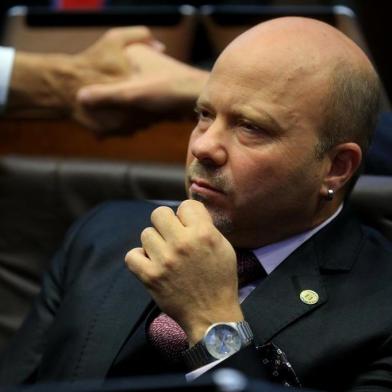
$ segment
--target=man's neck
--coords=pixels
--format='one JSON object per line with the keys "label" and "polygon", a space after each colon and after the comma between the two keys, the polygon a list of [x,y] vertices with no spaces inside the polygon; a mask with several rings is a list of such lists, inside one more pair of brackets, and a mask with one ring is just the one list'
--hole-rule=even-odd
{"label": "man's neck", "polygon": [[258,248],[254,249],[253,252],[262,265],[265,271],[269,274],[294,251],[306,241],[312,237],[319,231],[335,219],[343,209],[343,205],[342,203],[334,213],[334,214],[317,226],[313,228],[292,236],[281,241]]}
{"label": "man's neck", "polygon": [[318,213],[310,214],[312,215],[309,219],[304,216],[287,219],[287,223],[281,221],[280,225],[274,225],[274,229],[269,227],[263,227],[260,224],[260,229],[256,233],[254,229],[243,232],[240,237],[237,233],[234,237],[235,230],[232,234],[228,234],[226,237],[234,247],[241,248],[255,249],[277,243],[298,235],[318,229],[331,221],[341,210],[344,202],[335,200],[334,203],[328,202],[329,204],[323,206],[317,209]]}

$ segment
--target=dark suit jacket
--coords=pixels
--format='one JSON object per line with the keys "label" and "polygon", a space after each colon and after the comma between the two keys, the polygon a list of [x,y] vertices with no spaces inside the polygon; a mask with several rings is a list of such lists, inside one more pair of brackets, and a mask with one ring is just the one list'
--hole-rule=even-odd
{"label": "dark suit jacket", "polygon": [[[337,218],[294,252],[267,278],[255,289],[242,305],[243,311],[254,332],[257,347],[272,342],[284,351],[303,386],[331,390],[392,390],[392,251],[389,243],[371,229],[362,227],[346,208]],[[149,224],[149,215],[156,206],[145,202],[116,202],[99,207],[72,228],[43,282],[43,289],[29,317],[5,354],[0,365],[0,383],[18,383],[33,379],[41,381],[57,380],[102,379],[111,375],[130,375],[143,373],[172,371],[148,345],[144,337],[145,320],[153,309],[151,299],[140,282],[128,272],[123,262],[126,251],[138,244],[140,231]],[[261,361],[257,349],[250,347],[229,358],[224,364],[236,367],[250,375],[264,378],[269,377],[267,364]],[[312,305],[304,304],[298,295],[307,288],[319,293],[319,301]]]}

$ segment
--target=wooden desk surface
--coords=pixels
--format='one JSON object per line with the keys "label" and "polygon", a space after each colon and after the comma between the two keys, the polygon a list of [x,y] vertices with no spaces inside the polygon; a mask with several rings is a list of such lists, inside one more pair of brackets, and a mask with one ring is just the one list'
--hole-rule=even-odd
{"label": "wooden desk surface", "polygon": [[72,122],[41,120],[22,120],[0,119],[0,155],[17,154],[32,156],[66,157],[81,158],[99,158],[115,160],[174,163],[184,163],[189,136],[194,126],[192,122],[163,123],[155,125],[148,129],[137,132],[131,135],[100,138],[96,137],[92,132]]}

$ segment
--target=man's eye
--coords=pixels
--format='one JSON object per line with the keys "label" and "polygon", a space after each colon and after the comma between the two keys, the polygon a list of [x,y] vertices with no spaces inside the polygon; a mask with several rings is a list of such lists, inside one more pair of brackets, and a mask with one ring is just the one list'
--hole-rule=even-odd
{"label": "man's eye", "polygon": [[241,122],[239,125],[241,128],[248,132],[253,133],[262,133],[263,131],[263,129],[259,126],[249,122]]}
{"label": "man's eye", "polygon": [[195,108],[195,111],[197,115],[198,120],[201,121],[207,120],[211,118],[211,114],[206,110],[205,109]]}

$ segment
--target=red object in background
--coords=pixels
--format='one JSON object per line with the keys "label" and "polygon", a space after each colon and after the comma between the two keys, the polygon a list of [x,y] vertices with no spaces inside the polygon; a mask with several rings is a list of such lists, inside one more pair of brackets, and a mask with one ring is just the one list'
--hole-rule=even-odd
{"label": "red object in background", "polygon": [[65,10],[86,9],[102,9],[104,6],[104,0],[57,0],[56,3],[56,9],[59,10]]}

